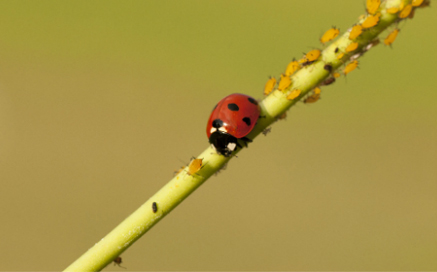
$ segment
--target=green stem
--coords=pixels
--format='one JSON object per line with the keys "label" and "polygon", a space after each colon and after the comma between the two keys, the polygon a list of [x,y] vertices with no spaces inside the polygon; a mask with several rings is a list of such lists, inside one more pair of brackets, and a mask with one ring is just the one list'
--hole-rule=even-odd
{"label": "green stem", "polygon": [[[203,167],[194,175],[189,175],[186,168],[182,171],[160,190],[105,237],[98,242],[67,268],[65,271],[98,271],[102,269],[128,248],[137,240],[163,218],[213,174],[220,170],[230,159],[218,154],[210,147],[197,157],[203,159]],[[260,118],[254,129],[247,137],[253,139],[274,122],[280,116],[322,82],[331,75],[324,67],[328,63],[336,70],[348,60],[350,56],[357,53],[346,53],[342,60],[337,59],[336,47],[341,53],[351,42],[347,31],[323,51],[318,61],[301,69],[291,77],[293,85],[285,91],[275,90],[260,103],[262,114],[266,118]],[[397,15],[385,13],[385,7],[399,6],[401,2],[408,3],[412,1],[400,0],[386,0],[380,8],[381,14],[380,23],[365,32],[356,40],[360,46],[353,52],[358,52],[364,48],[389,26],[399,21]],[[301,94],[293,100],[287,100],[287,93],[294,89],[301,89]],[[155,201],[157,212],[153,210],[152,205]]]}

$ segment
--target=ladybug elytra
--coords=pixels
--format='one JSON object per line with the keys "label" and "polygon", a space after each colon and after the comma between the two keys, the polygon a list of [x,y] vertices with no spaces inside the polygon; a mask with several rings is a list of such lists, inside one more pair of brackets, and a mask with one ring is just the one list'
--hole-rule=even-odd
{"label": "ladybug elytra", "polygon": [[260,115],[260,108],[257,101],[252,97],[242,94],[235,93],[228,96],[219,101],[213,110],[208,121],[206,131],[210,143],[218,153],[227,157],[231,155],[233,151],[235,151],[237,147],[242,147],[238,142],[238,140],[242,140],[245,144],[252,141],[244,136],[248,135],[252,131]]}

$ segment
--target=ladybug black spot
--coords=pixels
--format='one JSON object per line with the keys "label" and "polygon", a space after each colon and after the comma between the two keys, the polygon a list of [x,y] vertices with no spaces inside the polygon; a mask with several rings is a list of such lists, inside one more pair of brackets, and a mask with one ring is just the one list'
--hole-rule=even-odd
{"label": "ladybug black spot", "polygon": [[223,121],[219,119],[215,119],[214,121],[213,119],[212,125],[213,127],[218,129],[219,128],[223,126]]}
{"label": "ladybug black spot", "polygon": [[232,111],[238,111],[239,109],[238,105],[234,103],[230,103],[229,105],[228,103],[228,109]]}
{"label": "ladybug black spot", "polygon": [[249,117],[245,117],[241,120],[244,122],[249,126],[251,125],[251,121]]}
{"label": "ladybug black spot", "polygon": [[248,97],[248,101],[253,104],[258,105],[258,102],[254,99],[252,97]]}

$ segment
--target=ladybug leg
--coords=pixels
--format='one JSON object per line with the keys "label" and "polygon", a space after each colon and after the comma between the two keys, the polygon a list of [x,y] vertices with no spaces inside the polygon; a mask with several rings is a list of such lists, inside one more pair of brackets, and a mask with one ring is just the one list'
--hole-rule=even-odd
{"label": "ladybug leg", "polygon": [[240,139],[243,141],[245,147],[248,147],[248,144],[246,143],[252,142],[252,140],[246,137],[244,137]]}
{"label": "ladybug leg", "polygon": [[252,140],[246,137],[244,137],[240,139],[243,140],[245,142],[254,142]]}
{"label": "ladybug leg", "polygon": [[266,118],[266,116],[264,114],[263,116],[261,115],[260,114],[259,118]]}

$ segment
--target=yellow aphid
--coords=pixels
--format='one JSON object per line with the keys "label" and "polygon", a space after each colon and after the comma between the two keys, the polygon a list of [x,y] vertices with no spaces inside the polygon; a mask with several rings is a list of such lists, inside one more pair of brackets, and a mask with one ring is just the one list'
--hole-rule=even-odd
{"label": "yellow aphid", "polygon": [[414,7],[418,7],[421,6],[424,0],[413,0],[412,3],[413,8]]}
{"label": "yellow aphid", "polygon": [[292,82],[290,77],[285,75],[286,74],[281,74],[281,78],[278,85],[278,90],[283,91],[289,87],[290,87],[290,86]]}
{"label": "yellow aphid", "polygon": [[315,87],[313,91],[314,91],[315,94],[320,94],[321,93],[321,89],[319,87]]}
{"label": "yellow aphid", "polygon": [[199,159],[195,158],[196,159],[192,159],[188,167],[187,173],[192,176],[198,172],[203,166],[203,159]]}
{"label": "yellow aphid", "polygon": [[174,173],[174,175],[176,175],[183,171],[185,167],[181,167],[179,170],[175,170]]}
{"label": "yellow aphid", "polygon": [[306,54],[305,55],[303,58],[298,61],[298,63],[302,64],[302,66],[306,66],[312,63],[317,60],[320,56],[321,55],[321,51],[317,49],[313,49],[315,50],[312,50]]}
{"label": "yellow aphid", "polygon": [[313,95],[307,97],[303,102],[306,103],[313,103],[317,102],[320,98],[320,93],[317,94],[316,93],[312,94]]}
{"label": "yellow aphid", "polygon": [[401,11],[404,7],[404,3],[402,0],[399,6],[399,8]]}
{"label": "yellow aphid", "polygon": [[356,60],[355,60],[351,62],[344,68],[343,73],[346,75],[356,69],[358,65],[358,61]]}
{"label": "yellow aphid", "polygon": [[285,73],[285,75],[290,76],[296,72],[300,67],[299,62],[295,60],[291,62],[290,62],[287,67]]}
{"label": "yellow aphid", "polygon": [[399,12],[400,9],[396,7],[390,7],[392,8],[388,8],[387,11],[386,9],[387,13],[391,14],[395,14]]}
{"label": "yellow aphid", "polygon": [[276,82],[276,78],[272,77],[271,76],[265,85],[264,90],[264,95],[268,95],[271,91],[272,92],[275,86],[277,81]]}
{"label": "yellow aphid", "polygon": [[339,59],[339,60],[343,58],[345,54],[344,53],[340,53],[339,55],[338,53],[337,59]]}
{"label": "yellow aphid", "polygon": [[338,78],[342,75],[340,73],[336,72],[334,73],[333,74],[333,75],[334,78]]}
{"label": "yellow aphid", "polygon": [[395,40],[400,30],[401,29],[395,29],[390,33],[389,34],[384,41],[384,44],[387,45],[391,45]]}
{"label": "yellow aphid", "polygon": [[304,57],[298,60],[299,65],[300,64],[303,64],[307,62],[306,56],[304,56]]}
{"label": "yellow aphid", "polygon": [[294,89],[294,90],[290,92],[290,93],[287,97],[288,100],[292,100],[299,96],[301,92],[301,90],[299,89]]}
{"label": "yellow aphid", "polygon": [[351,52],[357,49],[359,44],[356,42],[354,42],[350,44],[346,47],[345,51],[346,49],[346,52]]}
{"label": "yellow aphid", "polygon": [[353,26],[351,30],[349,35],[349,39],[352,40],[356,38],[361,35],[363,31],[363,27],[360,25],[356,25],[354,26]]}
{"label": "yellow aphid", "polygon": [[399,14],[399,18],[405,18],[409,16],[412,10],[412,6],[413,5],[409,4],[407,5],[403,8]]}
{"label": "yellow aphid", "polygon": [[375,14],[379,7],[381,3],[381,0],[367,0],[366,3],[367,12],[370,14]]}
{"label": "yellow aphid", "polygon": [[310,62],[312,62],[316,60],[320,57],[321,53],[321,51],[317,49],[314,49],[307,53],[305,57],[306,57],[306,59]]}
{"label": "yellow aphid", "polygon": [[320,41],[323,45],[324,44],[334,39],[338,36],[340,32],[337,28],[334,27],[326,31],[320,39]]}
{"label": "yellow aphid", "polygon": [[375,15],[369,15],[364,21],[361,25],[363,29],[369,28],[374,26],[378,24],[381,15],[382,14],[378,13]]}

